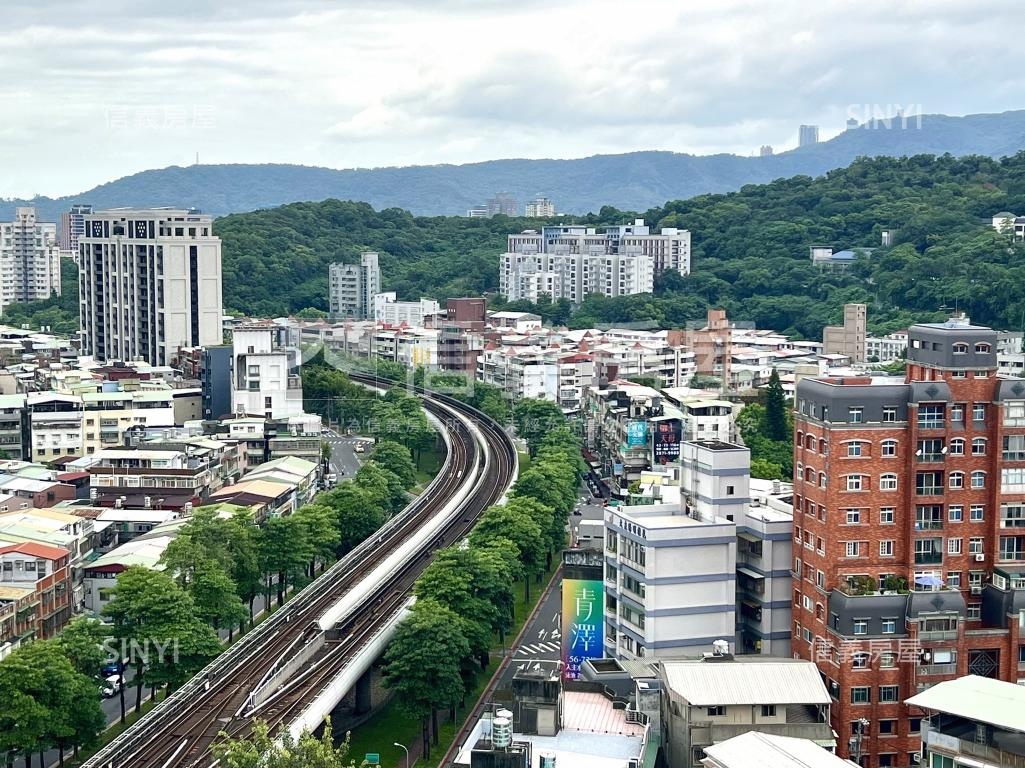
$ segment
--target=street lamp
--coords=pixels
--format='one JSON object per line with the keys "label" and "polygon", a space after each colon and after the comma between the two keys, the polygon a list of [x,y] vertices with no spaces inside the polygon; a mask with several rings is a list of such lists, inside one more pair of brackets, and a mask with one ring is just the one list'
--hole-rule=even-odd
{"label": "street lamp", "polygon": [[405,764],[406,768],[409,768],[409,755],[408,748],[402,744],[397,742],[392,745],[400,748],[404,751],[405,755]]}

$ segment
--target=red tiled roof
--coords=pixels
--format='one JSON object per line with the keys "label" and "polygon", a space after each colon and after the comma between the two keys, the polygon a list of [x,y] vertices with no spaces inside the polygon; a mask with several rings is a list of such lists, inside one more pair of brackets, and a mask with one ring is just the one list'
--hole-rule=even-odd
{"label": "red tiled roof", "polygon": [[0,547],[0,554],[13,552],[17,552],[36,557],[51,560],[57,560],[69,556],[69,551],[61,547],[52,546],[33,542],[23,542]]}

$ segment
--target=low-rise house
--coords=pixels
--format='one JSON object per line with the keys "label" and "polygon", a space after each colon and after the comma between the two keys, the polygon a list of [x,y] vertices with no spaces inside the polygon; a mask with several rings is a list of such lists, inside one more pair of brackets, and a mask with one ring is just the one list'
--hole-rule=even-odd
{"label": "low-rise house", "polygon": [[823,747],[832,748],[836,746],[836,735],[829,724],[830,696],[814,664],[806,661],[755,656],[733,657],[723,648],[695,659],[662,660],[659,664],[659,676],[662,683],[662,722],[665,753],[669,768],[689,768],[702,765],[707,748],[751,731],[810,740]]}
{"label": "low-rise house", "polygon": [[858,764],[839,757],[810,740],[751,731],[705,748],[706,757],[701,761],[704,768],[751,768],[753,758],[757,763],[758,768],[856,768]]}

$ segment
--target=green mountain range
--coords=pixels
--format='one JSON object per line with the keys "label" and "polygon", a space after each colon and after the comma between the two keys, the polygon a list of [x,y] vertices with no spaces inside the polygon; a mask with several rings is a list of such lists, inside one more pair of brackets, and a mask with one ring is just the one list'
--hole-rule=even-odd
{"label": "green mountain range", "polygon": [[746,157],[726,154],[703,156],[657,151],[595,156],[579,159],[508,159],[469,164],[338,170],[320,167],[275,164],[199,165],[144,171],[68,197],[0,201],[0,216],[9,217],[16,205],[35,204],[44,220],[55,220],[71,203],[89,203],[98,208],[169,205],[198,208],[218,216],[273,207],[287,203],[331,199],[365,201],[377,209],[402,208],[416,215],[462,215],[499,191],[507,192],[521,204],[541,192],[555,201],[560,212],[583,214],[610,205],[623,210],[643,210],[674,200],[712,192],[731,192],[746,186],[799,175],[818,176],[865,156],[963,155],[1007,156],[1025,148],[1025,110],[957,117],[929,115],[885,122],[872,122],[821,143],[770,156]]}

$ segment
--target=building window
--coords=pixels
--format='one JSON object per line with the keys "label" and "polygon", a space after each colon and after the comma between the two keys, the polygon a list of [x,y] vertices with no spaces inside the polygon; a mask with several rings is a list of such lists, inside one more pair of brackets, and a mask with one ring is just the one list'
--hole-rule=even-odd
{"label": "building window", "polygon": [[879,687],[879,703],[893,703],[899,701],[899,686],[895,685],[883,685]]}
{"label": "building window", "polygon": [[848,525],[859,524],[861,523],[861,509],[846,509],[846,522]]}
{"label": "building window", "polygon": [[827,485],[827,477],[825,473],[819,473],[819,484],[821,488],[825,488]]}
{"label": "building window", "polygon": [[951,440],[948,449],[951,456],[959,456],[964,455],[965,449],[965,441],[960,438],[955,438]]}
{"label": "building window", "polygon": [[897,454],[897,440],[885,440],[880,443],[881,456],[886,457],[895,457]]}
{"label": "building window", "polygon": [[852,687],[850,691],[851,699],[851,704],[867,704],[871,702],[870,692],[870,688],[865,686],[860,686],[856,687]]}
{"label": "building window", "polygon": [[1025,435],[1006,435],[1003,439],[1003,451],[1002,458],[1006,461],[1018,461],[1025,460]]}
{"label": "building window", "polygon": [[881,540],[879,543],[879,554],[883,557],[892,557],[894,554],[894,540]]}
{"label": "building window", "polygon": [[864,409],[861,407],[849,407],[849,423],[862,423],[863,421]]}
{"label": "building window", "polygon": [[961,522],[963,519],[963,505],[950,505],[948,509],[948,519],[952,522]]}
{"label": "building window", "polygon": [[860,557],[860,542],[856,541],[845,542],[845,547],[846,557]]}
{"label": "building window", "polygon": [[945,408],[945,404],[934,404],[930,405],[921,405],[918,410],[917,421],[919,428],[932,429],[942,428],[944,424]]}
{"label": "building window", "polygon": [[968,343],[959,342],[952,345],[952,350],[953,354],[967,354],[968,350]]}
{"label": "building window", "polygon": [[969,537],[969,554],[983,554],[984,538],[982,537]]}
{"label": "building window", "polygon": [[882,621],[881,628],[882,634],[894,634],[896,631],[896,619],[892,618],[884,618]]}
{"label": "building window", "polygon": [[868,635],[868,619],[855,619],[853,622],[853,635]]}
{"label": "building window", "polygon": [[848,475],[846,478],[846,490],[850,492],[857,491],[862,491],[864,488],[864,476],[860,475]]}
{"label": "building window", "polygon": [[979,354],[987,354],[991,352],[991,346],[987,343],[980,342],[975,344],[975,352]]}
{"label": "building window", "polygon": [[949,538],[947,541],[947,553],[953,555],[958,555],[962,554],[962,538]]}
{"label": "building window", "polygon": [[761,716],[764,718],[772,718],[776,717],[776,705],[761,705]]}
{"label": "building window", "polygon": [[1005,426],[1025,426],[1025,401],[1007,401],[1004,407],[1004,422]]}
{"label": "building window", "polygon": [[866,652],[856,652],[852,654],[852,669],[856,670],[869,668],[870,654]]}
{"label": "building window", "polygon": [[892,735],[897,733],[897,721],[892,719],[887,719],[878,721],[878,735]]}
{"label": "building window", "polygon": [[863,454],[863,447],[864,443],[861,441],[853,441],[847,444],[847,457],[861,457]]}
{"label": "building window", "polygon": [[966,618],[969,620],[976,620],[981,619],[981,604],[977,604],[973,605],[967,605]]}
{"label": "building window", "polygon": [[887,525],[894,524],[895,512],[895,508],[889,507],[880,508],[880,524]]}
{"label": "building window", "polygon": [[986,403],[974,403],[972,410],[972,418],[974,422],[984,422],[986,415]]}
{"label": "building window", "polygon": [[961,572],[948,572],[947,577],[947,586],[954,588],[960,588],[961,584]]}
{"label": "building window", "polygon": [[894,668],[897,666],[899,659],[899,654],[895,651],[883,651],[879,653],[880,668],[885,669]]}
{"label": "building window", "polygon": [[984,519],[984,505],[980,504],[974,504],[970,506],[970,522],[982,522]]}
{"label": "building window", "polygon": [[973,471],[971,474],[971,488],[976,489],[980,489],[985,488],[985,483],[986,473],[983,471]]}
{"label": "building window", "polygon": [[897,421],[897,407],[893,406],[884,406],[882,410],[882,421],[890,423]]}
{"label": "building window", "polygon": [[972,440],[972,455],[985,455],[987,451],[987,442],[986,438],[977,437]]}
{"label": "building window", "polygon": [[920,732],[921,728],[921,717],[913,717],[909,719],[909,734],[915,734]]}
{"label": "building window", "polygon": [[948,479],[948,487],[951,489],[964,489],[964,473],[959,471],[957,472],[951,472]]}
{"label": "building window", "polygon": [[725,715],[725,706],[713,706],[711,707],[707,707],[706,712],[708,717],[720,717]]}
{"label": "building window", "polygon": [[880,476],[880,491],[893,491],[897,490],[898,479],[896,474],[890,473],[885,473]]}

